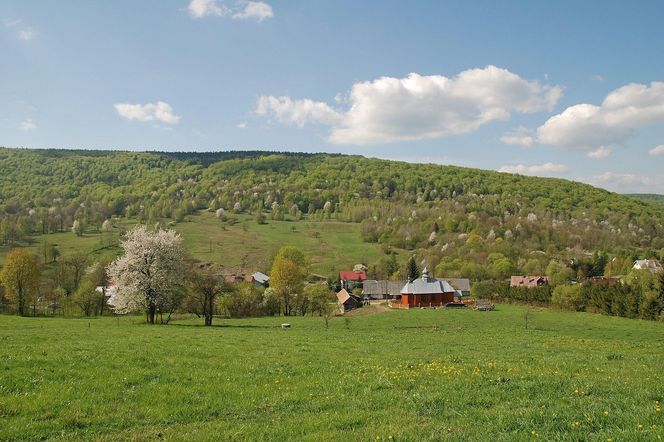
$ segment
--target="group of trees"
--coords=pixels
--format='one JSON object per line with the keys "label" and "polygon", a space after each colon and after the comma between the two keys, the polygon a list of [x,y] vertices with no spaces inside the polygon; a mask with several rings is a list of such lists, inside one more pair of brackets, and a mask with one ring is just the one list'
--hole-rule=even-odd
{"label": "group of trees", "polygon": [[571,283],[567,281],[550,281],[550,284],[534,288],[512,287],[506,282],[484,281],[475,283],[472,288],[473,297],[506,302],[515,302],[542,305],[553,305],[563,309],[574,311],[582,311],[649,320],[664,320],[664,272],[654,274],[645,270],[633,270],[620,281],[613,279],[589,279],[581,283]]}
{"label": "group of trees", "polygon": [[[151,324],[158,322],[167,323],[174,312],[190,312],[203,316],[205,325],[211,325],[215,313],[236,317],[284,314],[282,315],[328,314],[334,306],[328,284],[305,284],[309,266],[308,261],[302,251],[295,247],[283,247],[275,257],[272,267],[270,288],[258,287],[252,283],[232,284],[227,282],[222,272],[213,266],[188,262],[180,235],[171,230],[150,230],[141,225],[127,232],[120,244],[123,254],[117,258],[105,257],[91,265],[85,255],[79,253],[63,258],[54,271],[55,283],[59,284],[56,290],[79,308],[85,316],[103,314],[107,303],[105,289],[111,280],[116,288],[109,307],[117,314],[145,312],[147,322]],[[15,307],[18,314],[27,316],[29,307],[33,305],[32,314],[37,314],[36,303],[41,297],[49,301],[41,276],[42,263],[37,256],[20,247],[10,252],[0,274],[0,282],[4,289],[6,300]]]}

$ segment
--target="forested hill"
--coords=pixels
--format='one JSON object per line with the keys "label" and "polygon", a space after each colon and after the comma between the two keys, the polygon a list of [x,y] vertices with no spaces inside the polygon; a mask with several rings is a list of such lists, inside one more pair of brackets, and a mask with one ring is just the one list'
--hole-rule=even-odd
{"label": "forested hill", "polygon": [[661,204],[659,205],[664,205],[664,195],[658,194],[628,194],[628,196],[647,202]]}
{"label": "forested hill", "polygon": [[465,249],[511,256],[516,261],[534,251],[543,251],[551,256],[599,250],[621,252],[639,255],[664,248],[663,206],[562,179],[529,177],[461,167],[399,162],[344,155],[254,152],[186,153],[148,153],[70,150],[35,150],[0,148],[0,238],[6,242],[20,241],[22,236],[68,229],[76,219],[86,229],[99,229],[104,220],[116,216],[134,217],[153,222],[171,220],[178,222],[189,214],[204,209],[255,214],[260,211],[279,219],[328,218],[361,223],[364,239],[395,247],[418,250],[435,262],[461,255]]}

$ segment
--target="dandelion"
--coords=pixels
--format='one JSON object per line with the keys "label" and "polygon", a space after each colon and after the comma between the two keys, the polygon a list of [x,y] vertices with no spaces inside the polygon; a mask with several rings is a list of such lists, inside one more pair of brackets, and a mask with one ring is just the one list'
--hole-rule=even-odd
{"label": "dandelion", "polygon": [[604,411],[603,415],[604,414],[606,416],[608,416],[609,412],[608,411]]}
{"label": "dandelion", "polygon": [[638,426],[638,429],[642,429],[643,427],[642,423],[641,425],[640,423]]}

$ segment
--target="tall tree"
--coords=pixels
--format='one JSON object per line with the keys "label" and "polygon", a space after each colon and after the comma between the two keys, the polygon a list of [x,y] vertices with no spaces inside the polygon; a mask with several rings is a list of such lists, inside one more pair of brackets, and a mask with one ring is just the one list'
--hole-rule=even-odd
{"label": "tall tree", "polygon": [[18,314],[22,316],[26,314],[26,308],[29,304],[31,298],[36,296],[39,286],[41,269],[38,261],[38,257],[24,249],[20,248],[16,248],[9,253],[0,274],[0,280],[5,288],[7,299],[17,305]]}
{"label": "tall tree", "polygon": [[420,276],[420,271],[418,267],[414,257],[412,255],[407,262],[407,268],[406,266],[408,280],[412,281],[416,279]]}
{"label": "tall tree", "polygon": [[290,246],[286,246],[281,248],[274,261],[270,276],[270,286],[282,301],[283,312],[286,317],[292,314],[292,299],[294,295],[303,294],[304,284],[304,280],[307,274],[307,261],[302,251],[296,247]]}
{"label": "tall tree", "polygon": [[177,233],[171,230],[160,230],[153,232],[148,230],[142,225],[128,232],[120,244],[125,254],[114,261],[108,268],[109,278],[115,283],[117,290],[113,306],[114,310],[119,313],[127,313],[143,309],[146,311],[146,319],[148,323],[154,324],[157,313],[172,312],[181,294],[182,278],[185,268],[184,258],[185,254],[181,238]]}

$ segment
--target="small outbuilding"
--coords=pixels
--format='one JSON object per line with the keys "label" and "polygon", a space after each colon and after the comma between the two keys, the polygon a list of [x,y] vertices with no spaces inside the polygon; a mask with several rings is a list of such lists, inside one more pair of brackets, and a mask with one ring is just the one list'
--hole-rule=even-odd
{"label": "small outbuilding", "polygon": [[338,304],[341,312],[344,313],[359,307],[362,306],[362,300],[357,296],[350,294],[347,290],[343,289],[336,294],[338,300]]}
{"label": "small outbuilding", "polygon": [[429,270],[425,267],[422,274],[422,277],[406,283],[401,290],[401,305],[406,308],[419,307],[431,307],[442,306],[454,301],[455,290],[446,280],[438,280],[429,275]]}
{"label": "small outbuilding", "polygon": [[545,276],[534,275],[536,276],[511,276],[510,283],[510,287],[515,287],[534,288],[546,285],[548,284],[548,278]]}
{"label": "small outbuilding", "polygon": [[634,262],[633,269],[638,270],[646,270],[652,273],[657,273],[662,271],[663,269],[662,265],[655,259],[641,259],[643,260],[638,260]]}

